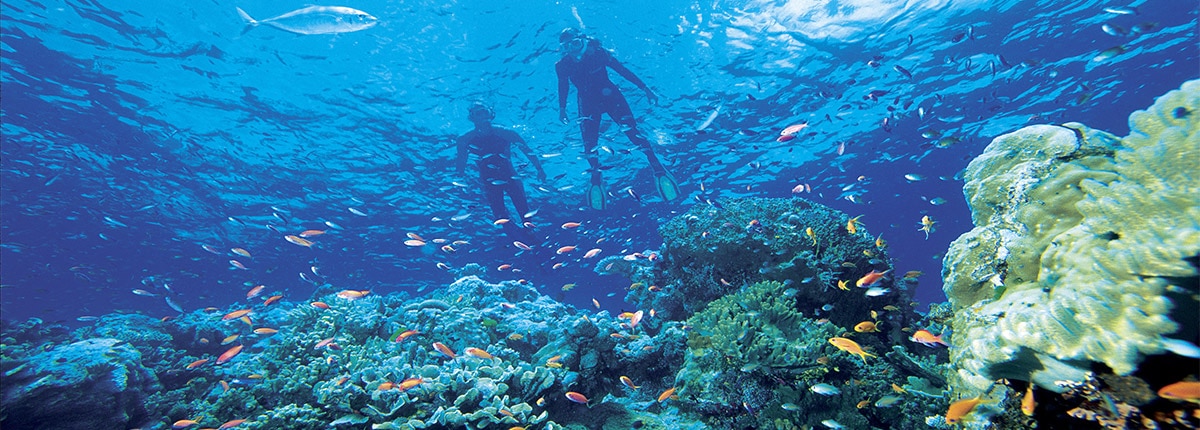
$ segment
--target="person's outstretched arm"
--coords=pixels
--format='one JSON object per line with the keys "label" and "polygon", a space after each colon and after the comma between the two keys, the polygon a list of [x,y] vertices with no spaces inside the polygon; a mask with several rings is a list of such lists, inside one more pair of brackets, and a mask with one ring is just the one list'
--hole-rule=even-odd
{"label": "person's outstretched arm", "polygon": [[605,52],[608,59],[607,65],[615,71],[621,76],[632,83],[645,92],[649,102],[653,105],[657,105],[657,97],[649,87],[644,82],[609,53]]}
{"label": "person's outstretched arm", "polygon": [[559,119],[564,124],[568,124],[569,122],[566,112],[567,98],[569,94],[570,87],[569,89],[570,82],[565,70],[566,65],[560,60],[556,65],[556,72],[558,80]]}
{"label": "person's outstretched arm", "polygon": [[517,133],[513,132],[512,135],[513,139],[513,143],[519,151],[523,153],[536,170],[537,174],[537,179],[541,182],[545,182],[546,178],[546,175],[539,158],[534,153],[525,140]]}

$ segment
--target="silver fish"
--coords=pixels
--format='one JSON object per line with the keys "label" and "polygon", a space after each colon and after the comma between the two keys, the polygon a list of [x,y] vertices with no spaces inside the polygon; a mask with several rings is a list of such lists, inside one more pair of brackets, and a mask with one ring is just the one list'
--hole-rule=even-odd
{"label": "silver fish", "polygon": [[876,287],[870,287],[865,294],[869,297],[875,297],[884,295],[890,292],[890,289],[886,288]]}
{"label": "silver fish", "polygon": [[811,386],[809,391],[822,395],[830,396],[840,394],[840,390],[834,386],[826,383],[821,383]]}
{"label": "silver fish", "polygon": [[239,15],[251,28],[261,24],[271,26],[286,31],[298,34],[309,35],[347,33],[366,29],[378,24],[378,18],[362,11],[346,7],[336,6],[310,6],[260,21],[254,19],[240,7],[236,8]]}
{"label": "silver fish", "polygon": [[175,302],[169,297],[165,297],[165,302],[166,300],[167,305],[177,312],[184,313],[182,307]]}

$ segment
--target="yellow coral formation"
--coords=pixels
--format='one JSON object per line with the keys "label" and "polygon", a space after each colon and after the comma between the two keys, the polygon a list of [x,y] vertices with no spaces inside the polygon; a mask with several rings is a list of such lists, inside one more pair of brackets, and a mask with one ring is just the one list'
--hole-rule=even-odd
{"label": "yellow coral formation", "polygon": [[1200,254],[1200,178],[1194,165],[1200,157],[1200,81],[1192,81],[1158,99],[1150,109],[1130,115],[1131,135],[1123,139],[1076,124],[1029,127],[995,139],[968,168],[966,192],[977,227],[954,241],[945,261],[946,292],[956,310],[951,358],[960,369],[955,385],[966,391],[981,391],[996,377],[1031,379],[1048,389],[1058,389],[1052,381],[1080,376],[1071,367],[1088,361],[1104,363],[1120,375],[1132,372],[1145,354],[1161,353],[1163,336],[1179,328],[1168,316],[1173,304],[1163,294],[1170,282],[1195,282],[1196,271],[1183,259]]}

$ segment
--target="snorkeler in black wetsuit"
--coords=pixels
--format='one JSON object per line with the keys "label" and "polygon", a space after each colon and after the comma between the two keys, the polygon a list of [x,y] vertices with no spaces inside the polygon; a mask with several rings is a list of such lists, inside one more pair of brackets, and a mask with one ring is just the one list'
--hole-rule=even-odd
{"label": "snorkeler in black wetsuit", "polygon": [[[511,147],[515,144],[535,168],[539,181],[545,181],[546,175],[537,157],[533,156],[531,149],[518,134],[510,130],[493,126],[491,122],[495,116],[491,108],[480,103],[475,103],[469,108],[468,119],[475,125],[474,129],[458,138],[457,171],[463,176],[469,153],[478,156],[477,166],[479,170],[481,186],[487,203],[491,208],[495,219],[510,219],[503,226],[505,233],[515,240],[527,241],[531,238],[521,230],[523,222],[530,212],[525,191],[510,159],[512,154]],[[509,218],[504,199],[505,192],[507,193],[518,213],[519,218]]]}
{"label": "snorkeler in black wetsuit", "polygon": [[610,68],[645,92],[651,104],[656,104],[658,98],[647,85],[617,60],[595,40],[582,34],[573,28],[566,28],[559,34],[563,58],[556,63],[560,114],[560,122],[570,124],[566,111],[567,98],[572,82],[577,90],[577,106],[584,149],[592,175],[586,198],[592,207],[599,210],[605,207],[605,195],[596,146],[598,142],[601,115],[606,113],[621,126],[627,137],[645,153],[655,178],[656,187],[664,200],[671,201],[679,196],[678,186],[653,151],[650,142],[637,128],[637,123],[625,98],[618,88],[607,76]]}

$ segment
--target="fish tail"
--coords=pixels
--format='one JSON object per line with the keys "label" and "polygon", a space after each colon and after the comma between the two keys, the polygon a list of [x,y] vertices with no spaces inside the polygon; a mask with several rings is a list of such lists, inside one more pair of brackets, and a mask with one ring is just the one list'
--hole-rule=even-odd
{"label": "fish tail", "polygon": [[249,15],[249,14],[239,7],[235,7],[240,17],[245,21],[247,25],[252,27],[256,26],[260,23]]}

